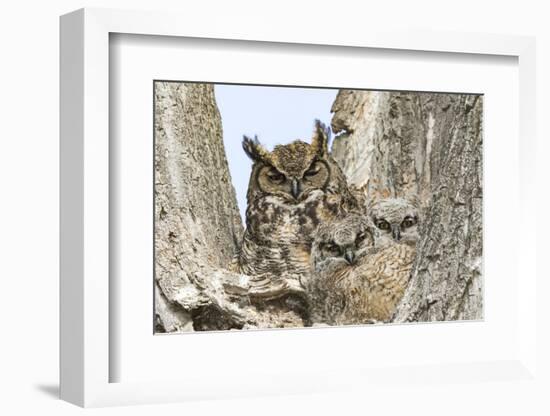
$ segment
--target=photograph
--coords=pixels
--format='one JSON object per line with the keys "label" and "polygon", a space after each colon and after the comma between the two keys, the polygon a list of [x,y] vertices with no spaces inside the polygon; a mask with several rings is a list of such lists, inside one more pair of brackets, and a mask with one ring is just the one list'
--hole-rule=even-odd
{"label": "photograph", "polygon": [[438,1],[278,1],[24,0],[2,2],[2,140],[2,303],[5,332],[0,355],[2,376],[0,416],[38,415],[89,416],[145,416],[165,414],[208,416],[343,416],[367,413],[383,416],[550,416],[550,310],[550,274],[545,261],[550,251],[550,191],[550,122],[550,31],[548,2],[464,0],[448,4]]}
{"label": "photograph", "polygon": [[154,80],[152,117],[154,124],[154,282],[153,333],[158,334],[212,331],[393,324],[483,320],[483,94],[473,93],[371,90],[364,89],[192,82],[176,80]]}

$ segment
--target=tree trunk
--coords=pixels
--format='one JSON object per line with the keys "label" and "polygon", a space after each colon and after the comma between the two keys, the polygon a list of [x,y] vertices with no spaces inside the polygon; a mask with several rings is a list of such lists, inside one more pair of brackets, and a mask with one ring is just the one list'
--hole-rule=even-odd
{"label": "tree trunk", "polygon": [[223,146],[220,114],[215,104],[213,86],[202,84],[191,84],[164,82],[155,82],[155,274],[157,286],[156,295],[156,311],[159,327],[169,331],[189,328],[192,313],[210,304],[215,290],[204,274],[209,269],[227,267],[236,252],[243,230]]}
{"label": "tree trunk", "polygon": [[469,319],[481,319],[483,315],[482,278],[482,95],[355,91],[341,90],[333,105],[332,129],[336,134],[332,147],[332,154],[342,168],[351,185],[363,190],[367,199],[389,196],[396,197],[418,196],[424,211],[420,240],[417,245],[417,254],[409,285],[394,317],[394,322]]}

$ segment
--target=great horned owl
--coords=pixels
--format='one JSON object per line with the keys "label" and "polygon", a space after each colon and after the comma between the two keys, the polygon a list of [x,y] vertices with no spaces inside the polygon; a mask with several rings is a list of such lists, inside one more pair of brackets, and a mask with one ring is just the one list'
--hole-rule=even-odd
{"label": "great horned owl", "polygon": [[354,213],[341,218],[338,218],[320,225],[314,235],[314,241],[312,246],[311,263],[311,269],[316,273],[322,273],[326,279],[335,280],[339,280],[355,265],[363,262],[365,256],[371,255],[374,248],[374,243],[373,228],[367,217]]}
{"label": "great horned owl", "polygon": [[246,228],[236,266],[240,272],[252,276],[259,276],[263,278],[263,286],[256,290],[252,289],[250,295],[270,293],[268,286],[273,287],[274,298],[277,294],[293,290],[302,291],[300,279],[309,273],[310,250],[314,231],[319,224],[341,215],[345,212],[356,207],[357,203],[348,189],[345,177],[337,164],[328,153],[329,130],[320,122],[316,121],[313,137],[310,144],[298,140],[286,145],[276,145],[272,152],[264,148],[257,139],[251,139],[245,136],[243,142],[243,149],[253,162],[247,195]]}
{"label": "great horned owl", "polygon": [[367,208],[367,212],[378,231],[375,237],[375,243],[376,247],[384,247],[399,242],[412,245],[416,244],[419,236],[420,207],[418,201],[414,196],[409,198],[388,198],[378,199],[370,202]]}
{"label": "great horned owl", "polygon": [[334,220],[320,226],[317,230],[312,248],[311,262],[312,272],[306,286],[311,322],[333,325],[363,324],[375,322],[386,322],[390,320],[406,289],[415,255],[415,249],[413,245],[396,242],[377,247],[376,242],[380,232],[367,217],[353,214]]}

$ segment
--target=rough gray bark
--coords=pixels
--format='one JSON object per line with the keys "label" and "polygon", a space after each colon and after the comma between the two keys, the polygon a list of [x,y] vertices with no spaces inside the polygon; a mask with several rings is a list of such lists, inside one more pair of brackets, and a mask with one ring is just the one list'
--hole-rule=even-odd
{"label": "rough gray bark", "polygon": [[333,105],[332,127],[336,135],[332,148],[332,155],[338,161],[351,184],[364,191],[367,199],[387,196],[400,197],[418,196],[425,211],[420,240],[417,246],[417,256],[408,288],[394,318],[394,322],[469,319],[481,319],[483,310],[482,283],[482,97],[477,95],[357,91],[341,90]]}
{"label": "rough gray bark", "polygon": [[[155,263],[157,319],[165,330],[179,330],[190,327],[191,314],[209,306],[214,298],[223,303],[215,286],[206,276],[207,269],[225,268],[232,259],[243,231],[227,165],[223,144],[220,116],[214,101],[213,87],[208,85],[161,82],[155,82]],[[182,313],[173,313],[179,309],[175,306],[180,305]]]}
{"label": "rough gray bark", "polygon": [[250,297],[261,296],[280,289],[253,280],[247,276],[229,271],[229,266],[241,242],[243,229],[223,145],[221,119],[215,101],[213,85],[170,82],[155,82],[155,330],[159,332],[175,332],[193,330],[216,330],[242,328],[299,326],[303,321],[295,314],[282,308],[258,311],[250,302]]}

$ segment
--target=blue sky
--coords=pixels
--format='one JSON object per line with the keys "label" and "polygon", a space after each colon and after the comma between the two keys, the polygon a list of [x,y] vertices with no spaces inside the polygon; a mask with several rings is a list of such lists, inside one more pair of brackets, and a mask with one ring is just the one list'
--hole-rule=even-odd
{"label": "blue sky", "polygon": [[263,145],[270,149],[275,145],[288,143],[296,139],[300,139],[309,142],[313,131],[314,121],[317,117],[326,124],[330,125],[331,116],[330,109],[338,91],[337,89],[326,89],[228,85],[215,85],[215,93],[222,120],[224,142],[233,184],[235,188],[240,211],[244,223],[246,204],[246,197],[251,167],[251,162],[242,149],[241,145],[243,134],[253,137],[256,134]]}

